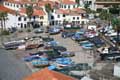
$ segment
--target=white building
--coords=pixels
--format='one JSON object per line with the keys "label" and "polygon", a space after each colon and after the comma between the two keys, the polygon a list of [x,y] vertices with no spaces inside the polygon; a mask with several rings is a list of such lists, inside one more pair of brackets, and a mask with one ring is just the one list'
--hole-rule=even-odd
{"label": "white building", "polygon": [[38,22],[36,23],[40,26],[47,26],[48,24],[48,17],[46,13],[47,12],[45,12],[42,10],[38,9],[34,9],[33,15],[31,19],[30,20],[30,22],[29,20],[29,18],[27,17],[25,8],[20,9],[19,12],[8,8],[1,5],[0,7],[0,11],[7,12],[8,15],[5,23],[6,23],[5,27],[8,28],[16,27],[17,28],[27,28],[28,22],[29,22],[35,23],[33,22]]}
{"label": "white building", "polygon": [[88,21],[89,20],[85,18],[85,15],[86,13],[83,9],[79,8],[75,8],[70,10],[68,9],[64,10],[66,9],[61,9],[53,10],[55,11],[50,14],[49,15],[49,21],[51,25],[55,25],[62,24],[66,21],[67,23],[78,24],[86,24]]}
{"label": "white building", "polygon": [[115,65],[114,66],[114,70],[113,75],[117,77],[120,77],[120,63],[119,63]]}
{"label": "white building", "polygon": [[20,8],[24,8],[29,5],[31,5],[31,4],[35,6],[36,5],[38,1],[36,0],[35,1],[31,0],[5,0],[3,3],[4,6],[13,10],[19,10]]}
{"label": "white building", "polygon": [[60,4],[60,8],[63,9],[71,9],[81,7],[79,6],[78,5],[75,1],[70,0],[62,0]]}

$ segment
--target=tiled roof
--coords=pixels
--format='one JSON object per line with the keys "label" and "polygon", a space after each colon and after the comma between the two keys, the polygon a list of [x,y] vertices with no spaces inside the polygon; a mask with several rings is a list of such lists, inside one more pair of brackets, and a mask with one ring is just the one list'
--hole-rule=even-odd
{"label": "tiled roof", "polygon": [[6,12],[12,14],[16,14],[16,11],[13,10],[3,6],[4,5],[0,5],[0,11],[2,12]]}
{"label": "tiled roof", "polygon": [[69,10],[59,9],[55,11],[57,12],[55,13],[60,14],[69,14]]}
{"label": "tiled roof", "polygon": [[80,8],[75,8],[71,10],[74,11],[78,13],[86,13],[86,11],[84,9]]}
{"label": "tiled roof", "polygon": [[37,3],[37,1],[31,2],[33,1],[27,0],[6,0],[7,2],[20,4],[24,4],[29,3],[30,4]]}
{"label": "tiled roof", "polygon": [[55,2],[47,0],[48,1],[39,1],[38,6],[45,6],[46,4],[50,4],[52,8],[54,7],[55,3]]}
{"label": "tiled roof", "polygon": [[62,3],[65,4],[78,4],[76,2],[69,0],[62,0]]}
{"label": "tiled roof", "polygon": [[47,69],[49,68],[46,68],[41,70],[37,72],[36,72],[29,76],[23,79],[24,80],[78,80],[76,79],[71,77],[58,72],[50,70]]}
{"label": "tiled roof", "polygon": [[[44,11],[39,9],[38,11],[38,9],[34,9],[33,16],[41,16],[45,15],[45,12]],[[19,12],[21,13],[19,14],[26,14],[26,9],[25,8],[21,8]]]}
{"label": "tiled roof", "polygon": [[69,14],[74,15],[86,13],[87,12],[83,9],[79,8],[75,8],[70,10],[69,9],[63,10],[65,9],[60,9],[56,10],[56,13],[59,14]]}

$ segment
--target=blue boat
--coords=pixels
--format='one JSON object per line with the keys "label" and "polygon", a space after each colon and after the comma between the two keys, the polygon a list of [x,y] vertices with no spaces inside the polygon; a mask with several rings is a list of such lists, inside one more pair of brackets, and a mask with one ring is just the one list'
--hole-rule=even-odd
{"label": "blue boat", "polygon": [[33,62],[32,60],[32,65],[35,67],[44,67],[49,65],[49,62],[47,61],[35,60]]}
{"label": "blue boat", "polygon": [[56,62],[59,66],[69,66],[73,64],[73,61],[69,58],[58,58],[57,57]]}
{"label": "blue boat", "polygon": [[31,62],[29,61],[40,59],[40,56],[34,55],[32,56],[28,56],[23,58],[24,61]]}

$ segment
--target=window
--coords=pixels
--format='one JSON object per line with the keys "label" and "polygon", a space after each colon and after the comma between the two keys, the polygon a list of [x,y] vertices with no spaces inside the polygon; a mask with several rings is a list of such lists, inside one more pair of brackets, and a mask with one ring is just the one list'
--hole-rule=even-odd
{"label": "window", "polygon": [[28,25],[24,24],[24,28],[28,27],[26,26]]}
{"label": "window", "polygon": [[54,16],[51,16],[51,19],[54,19]]}
{"label": "window", "polygon": [[33,16],[34,21],[36,18],[36,16]]}
{"label": "window", "polygon": [[64,5],[64,8],[66,8],[66,5]]}
{"label": "window", "polygon": [[22,3],[21,6],[22,7],[23,7]]}
{"label": "window", "polygon": [[59,18],[60,18],[60,15],[56,16]]}
{"label": "window", "polygon": [[9,2],[8,5],[9,7]]}
{"label": "window", "polygon": [[72,7],[75,8],[75,5]]}
{"label": "window", "polygon": [[11,5],[12,7],[12,2]]}
{"label": "window", "polygon": [[40,16],[40,19],[44,19],[44,17],[42,16]]}
{"label": "window", "polygon": [[79,20],[79,17],[76,18]]}
{"label": "window", "polygon": [[65,17],[65,14],[63,14],[63,17]]}
{"label": "window", "polygon": [[20,5],[15,6],[18,8],[19,6]]}
{"label": "window", "polygon": [[75,18],[76,17],[73,17],[73,21]]}
{"label": "window", "polygon": [[68,8],[70,8],[70,5],[68,5]]}
{"label": "window", "polygon": [[6,1],[5,4],[6,5],[7,5]]}
{"label": "window", "polygon": [[89,4],[92,4],[92,1],[89,1]]}
{"label": "window", "polygon": [[18,21],[21,21],[21,17],[18,17]]}
{"label": "window", "polygon": [[23,28],[23,24],[21,22],[21,28]]}
{"label": "window", "polygon": [[24,21],[26,21],[26,17],[24,17]]}

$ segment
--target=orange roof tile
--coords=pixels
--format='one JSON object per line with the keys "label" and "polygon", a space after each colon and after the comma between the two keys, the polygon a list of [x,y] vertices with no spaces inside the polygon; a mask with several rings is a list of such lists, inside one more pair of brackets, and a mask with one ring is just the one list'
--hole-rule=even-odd
{"label": "orange roof tile", "polygon": [[83,9],[79,8],[75,8],[71,10],[79,13],[85,13],[87,12]]}
{"label": "orange roof tile", "polygon": [[5,12],[12,14],[16,14],[16,11],[13,10],[3,6],[4,5],[0,5],[0,11]]}
{"label": "orange roof tile", "polygon": [[41,70],[37,72],[36,72],[25,78],[22,80],[78,80],[76,79],[71,77],[58,72],[50,70],[47,69],[49,68],[46,68]]}
{"label": "orange roof tile", "polygon": [[69,10],[59,9],[55,11],[57,12],[55,13],[60,14],[69,14]]}
{"label": "orange roof tile", "polygon": [[65,4],[78,4],[76,2],[68,0],[62,0],[62,3]]}
{"label": "orange roof tile", "polygon": [[38,6],[45,6],[46,4],[50,4],[51,6],[51,8],[53,8],[55,4],[55,2],[47,0],[48,1],[40,1],[38,4]]}
{"label": "orange roof tile", "polygon": [[[39,9],[38,11],[38,9],[34,9],[33,16],[41,16],[45,15],[45,12],[44,11]],[[26,14],[26,9],[25,8],[21,8],[19,12],[21,13],[19,14],[23,13],[21,14]]]}
{"label": "orange roof tile", "polygon": [[30,4],[37,3],[37,1],[35,2],[33,2],[29,0],[6,0],[7,2],[20,4],[24,4],[29,3]]}

